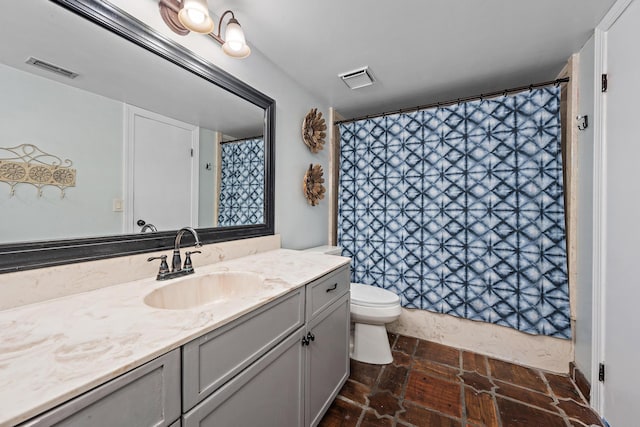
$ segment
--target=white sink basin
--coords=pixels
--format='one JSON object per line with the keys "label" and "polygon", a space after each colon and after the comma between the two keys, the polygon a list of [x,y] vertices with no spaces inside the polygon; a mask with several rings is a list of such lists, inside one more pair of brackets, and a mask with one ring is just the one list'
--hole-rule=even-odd
{"label": "white sink basin", "polygon": [[145,296],[144,303],[150,307],[165,309],[187,309],[211,303],[221,303],[237,298],[241,298],[253,295],[265,288],[264,279],[258,274],[247,272],[217,272],[201,276],[197,276],[180,279],[155,290]]}

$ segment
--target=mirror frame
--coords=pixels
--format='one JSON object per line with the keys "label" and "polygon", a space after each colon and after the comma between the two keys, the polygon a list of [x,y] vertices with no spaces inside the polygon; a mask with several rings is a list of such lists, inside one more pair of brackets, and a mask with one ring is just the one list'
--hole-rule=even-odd
{"label": "mirror frame", "polygon": [[[260,92],[143,23],[110,3],[98,0],[49,0],[161,57],[225,90],[230,92],[265,110],[264,142],[265,150],[265,224],[198,229],[199,238],[204,244],[270,235],[274,235],[275,135],[275,100]],[[0,273],[16,272],[31,269],[158,251],[173,248],[176,230],[155,233],[118,235],[102,237],[56,240],[4,244],[0,244]]]}

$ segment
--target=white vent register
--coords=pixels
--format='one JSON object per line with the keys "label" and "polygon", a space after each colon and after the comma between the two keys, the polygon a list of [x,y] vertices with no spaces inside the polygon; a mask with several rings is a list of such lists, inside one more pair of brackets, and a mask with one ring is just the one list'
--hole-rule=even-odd
{"label": "white vent register", "polygon": [[346,85],[352,90],[361,88],[373,85],[374,81],[369,70],[368,65],[359,69],[344,73],[338,75]]}
{"label": "white vent register", "polygon": [[25,61],[26,63],[56,74],[72,79],[76,78],[79,74],[39,59],[31,57]]}

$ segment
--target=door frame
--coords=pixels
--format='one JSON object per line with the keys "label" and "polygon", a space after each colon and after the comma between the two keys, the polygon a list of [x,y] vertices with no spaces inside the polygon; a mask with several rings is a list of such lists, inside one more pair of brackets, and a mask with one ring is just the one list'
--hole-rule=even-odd
{"label": "door frame", "polygon": [[607,196],[606,192],[607,176],[606,160],[607,148],[606,131],[607,127],[606,106],[606,94],[601,91],[601,76],[607,73],[608,66],[607,59],[607,33],[628,7],[635,0],[617,0],[595,29],[595,59],[594,92],[595,96],[594,115],[594,159],[593,182],[593,255],[592,271],[593,275],[592,298],[592,361],[594,365],[591,370],[591,405],[601,416],[605,416],[604,383],[599,381],[599,373],[598,364],[606,361],[605,344],[605,330],[607,313],[605,311],[606,287],[606,251],[607,239],[605,226],[607,217],[606,206]]}
{"label": "door frame", "polygon": [[123,139],[124,143],[124,149],[123,153],[124,161],[124,184],[123,193],[124,197],[123,220],[123,232],[132,234],[136,233],[133,223],[134,219],[133,204],[134,197],[135,129],[134,125],[136,117],[140,117],[161,122],[166,124],[184,129],[191,132],[191,146],[193,153],[191,160],[191,201],[190,224],[184,224],[194,227],[198,225],[198,204],[199,200],[198,196],[199,178],[198,170],[199,160],[199,126],[194,125],[174,119],[131,105],[125,104],[124,113],[124,135]]}

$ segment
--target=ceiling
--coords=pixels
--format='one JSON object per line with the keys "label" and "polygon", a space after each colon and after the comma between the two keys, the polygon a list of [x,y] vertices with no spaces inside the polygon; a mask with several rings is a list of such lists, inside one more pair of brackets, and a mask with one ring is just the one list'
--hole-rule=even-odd
{"label": "ceiling", "polygon": [[[462,97],[554,79],[572,53],[578,52],[615,0],[403,0],[397,1],[343,0],[302,1],[296,0],[209,0],[209,7],[215,14],[231,8],[243,27],[249,43],[315,96],[333,106],[346,118]],[[336,75],[365,65],[369,66],[376,80],[376,85],[351,91]]]}

